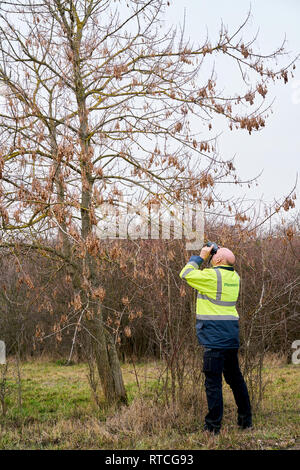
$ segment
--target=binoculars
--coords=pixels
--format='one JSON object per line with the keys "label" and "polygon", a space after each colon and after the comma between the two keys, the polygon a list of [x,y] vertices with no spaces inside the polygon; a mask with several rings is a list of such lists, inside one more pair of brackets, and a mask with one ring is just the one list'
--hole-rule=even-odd
{"label": "binoculars", "polygon": [[212,250],[211,251],[211,256],[212,256],[217,253],[217,252],[219,248],[219,246],[214,242],[209,241],[203,246],[209,246],[207,247],[213,246]]}

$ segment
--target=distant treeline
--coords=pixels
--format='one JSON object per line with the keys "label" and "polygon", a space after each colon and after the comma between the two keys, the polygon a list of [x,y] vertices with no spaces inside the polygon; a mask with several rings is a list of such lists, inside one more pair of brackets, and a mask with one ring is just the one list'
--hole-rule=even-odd
{"label": "distant treeline", "polygon": [[[93,281],[96,286],[94,294],[102,299],[104,320],[107,328],[114,332],[114,337],[122,360],[138,360],[148,357],[160,357],[167,354],[171,358],[181,347],[183,342],[192,346],[195,342],[194,325],[194,312],[195,292],[179,278],[179,273],[191,254],[185,251],[183,240],[149,240],[133,241],[103,242],[103,256],[99,256],[99,278]],[[87,349],[87,334],[81,322],[84,315],[91,315],[88,309],[81,309],[78,292],[80,286],[75,289],[72,280],[74,274],[67,264],[35,249],[23,248],[21,244],[12,249],[2,248],[0,259],[1,273],[0,339],[5,340],[8,354],[19,354],[23,358],[44,355],[54,358],[68,358],[74,361],[84,360]],[[300,269],[299,265],[300,237],[294,232],[279,229],[267,236],[256,236],[223,226],[211,228],[206,237],[232,249],[237,256],[236,268],[242,279],[238,308],[240,319],[241,350],[253,354],[262,351],[278,352],[290,357],[292,341],[300,338],[299,306],[300,296]]]}

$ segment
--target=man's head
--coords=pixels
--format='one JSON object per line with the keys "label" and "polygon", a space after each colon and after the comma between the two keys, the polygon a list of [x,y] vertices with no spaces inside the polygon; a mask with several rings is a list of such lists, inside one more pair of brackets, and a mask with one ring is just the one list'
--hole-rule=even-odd
{"label": "man's head", "polygon": [[223,247],[219,248],[216,254],[212,256],[211,262],[212,266],[224,265],[228,265],[233,266],[235,262],[235,257],[232,251],[227,248]]}

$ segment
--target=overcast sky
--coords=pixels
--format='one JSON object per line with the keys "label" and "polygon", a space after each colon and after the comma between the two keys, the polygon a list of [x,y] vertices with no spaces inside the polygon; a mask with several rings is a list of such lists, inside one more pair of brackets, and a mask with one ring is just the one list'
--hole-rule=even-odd
{"label": "overcast sky", "polygon": [[[223,133],[219,141],[219,149],[223,157],[229,159],[235,156],[235,165],[241,178],[250,179],[263,172],[258,181],[258,186],[246,191],[233,186],[224,188],[225,196],[230,197],[238,194],[244,196],[249,200],[257,200],[261,198],[267,202],[279,200],[291,190],[296,180],[297,171],[300,178],[300,61],[298,61],[294,79],[290,79],[288,85],[279,84],[270,88],[267,97],[268,104],[275,100],[272,106],[273,112],[267,120],[265,128],[260,132],[256,132],[250,136],[246,131],[230,131],[227,126],[222,129]],[[286,48],[290,55],[280,64],[285,65],[300,53],[300,34],[299,30],[300,0],[170,0],[170,6],[167,10],[165,18],[165,26],[182,24],[185,16],[185,34],[195,45],[202,44],[207,34],[213,44],[217,38],[222,20],[232,33],[244,21],[251,7],[251,18],[245,33],[245,40],[250,39],[259,30],[257,45],[262,53],[269,53],[279,47],[286,36]],[[234,94],[240,92],[239,87],[241,82],[238,74],[231,74],[231,70],[222,70],[218,73],[218,85],[228,89],[234,90]],[[298,190],[297,208],[300,208],[300,195]]]}
{"label": "overcast sky", "polygon": [[[237,131],[233,132],[227,131],[223,134],[219,143],[219,147],[224,156],[229,158],[236,154],[235,163],[240,175],[246,178],[254,176],[264,170],[257,187],[246,193],[248,199],[263,197],[267,201],[278,200],[294,186],[297,170],[300,177],[300,61],[295,72],[295,78],[285,85],[281,80],[280,85],[271,87],[267,97],[269,102],[276,98],[272,108],[274,113],[267,120],[265,129],[250,136],[247,132]],[[247,39],[259,29],[258,44],[261,52],[270,52],[280,46],[285,36],[287,40],[286,48],[292,58],[300,54],[300,34],[299,30],[300,0],[225,0],[172,0],[165,23],[182,24],[185,12],[185,36],[190,38],[195,44],[206,36],[207,31],[212,41],[217,36],[221,20],[232,31],[244,20],[251,6],[251,20],[246,32]],[[298,191],[297,207],[300,208]],[[283,63],[287,63],[290,58],[286,57]],[[238,191],[233,186],[229,191]]]}

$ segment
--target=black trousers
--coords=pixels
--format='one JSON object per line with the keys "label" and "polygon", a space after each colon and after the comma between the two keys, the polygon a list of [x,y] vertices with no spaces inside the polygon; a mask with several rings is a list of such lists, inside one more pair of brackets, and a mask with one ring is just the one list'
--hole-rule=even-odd
{"label": "black trousers", "polygon": [[205,375],[205,386],[208,408],[208,413],[205,418],[205,425],[206,429],[216,432],[220,431],[223,414],[222,376],[223,373],[226,382],[231,387],[237,407],[238,418],[237,423],[242,428],[250,427],[252,424],[252,419],[251,406],[247,387],[239,367],[238,356],[238,349],[211,349],[205,348],[203,360],[203,371]]}

